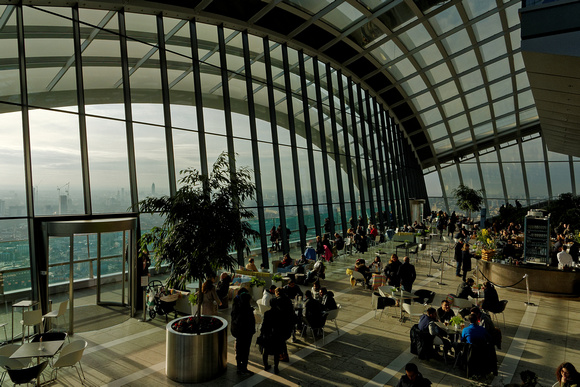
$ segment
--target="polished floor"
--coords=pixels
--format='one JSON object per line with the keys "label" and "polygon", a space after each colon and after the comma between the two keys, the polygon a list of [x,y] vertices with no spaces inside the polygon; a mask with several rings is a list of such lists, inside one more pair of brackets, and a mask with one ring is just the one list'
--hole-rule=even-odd
{"label": "polished floor", "polygon": [[[321,284],[333,291],[342,307],[338,316],[338,333],[332,324],[327,324],[325,342],[319,341],[315,347],[311,337],[299,338],[297,343],[288,343],[290,362],[281,364],[280,375],[264,371],[257,347],[251,347],[250,368],[256,374],[252,376],[240,376],[236,373],[233,339],[229,336],[227,373],[203,386],[395,386],[403,372],[404,365],[409,362],[417,362],[420,372],[436,386],[503,386],[510,383],[521,384],[520,371],[529,370],[537,373],[539,386],[551,386],[555,381],[554,370],[564,360],[580,366],[580,312],[578,299],[531,293],[530,300],[535,306],[526,306],[527,293],[503,288],[497,290],[501,299],[509,300],[505,313],[505,329],[502,316],[499,316],[503,337],[502,349],[498,351],[499,376],[477,381],[466,379],[465,372],[434,360],[426,361],[419,360],[409,352],[409,330],[414,321],[398,322],[399,308],[387,309],[381,317],[371,308],[371,292],[359,286],[352,288],[344,270],[352,265],[359,255],[343,257],[328,267],[326,280]],[[165,318],[158,317],[152,321],[140,322],[135,317],[115,326],[101,330],[75,334],[72,339],[83,339],[89,342],[82,361],[87,386],[180,386],[165,376]],[[441,285],[441,274],[435,264],[429,269],[429,248],[416,265],[418,276],[413,289],[429,289],[439,293],[454,293],[459,282],[452,267],[446,264]],[[59,380],[51,385],[58,386],[78,386],[80,382],[73,368],[59,373]],[[228,319],[231,309],[220,310],[219,315]],[[364,258],[374,256],[372,249]]]}

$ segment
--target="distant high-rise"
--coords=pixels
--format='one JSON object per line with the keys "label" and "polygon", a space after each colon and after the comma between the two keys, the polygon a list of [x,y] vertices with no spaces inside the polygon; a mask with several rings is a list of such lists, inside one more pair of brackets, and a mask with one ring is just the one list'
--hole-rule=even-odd
{"label": "distant high-rise", "polygon": [[66,195],[60,195],[59,198],[59,214],[66,214],[68,210],[68,196]]}
{"label": "distant high-rise", "polygon": [[155,195],[155,183],[152,183],[151,190],[152,195]]}

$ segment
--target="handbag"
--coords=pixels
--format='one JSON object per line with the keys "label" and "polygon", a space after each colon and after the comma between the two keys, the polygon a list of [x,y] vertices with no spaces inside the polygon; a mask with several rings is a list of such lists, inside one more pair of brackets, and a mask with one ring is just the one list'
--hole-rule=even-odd
{"label": "handbag", "polygon": [[256,345],[258,345],[259,352],[262,354],[264,350],[265,343],[265,339],[264,336],[260,335],[256,338]]}

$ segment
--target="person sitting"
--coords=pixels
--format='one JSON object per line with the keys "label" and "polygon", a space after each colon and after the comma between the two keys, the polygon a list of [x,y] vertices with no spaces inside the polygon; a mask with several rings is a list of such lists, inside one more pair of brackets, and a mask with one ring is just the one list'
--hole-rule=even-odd
{"label": "person sitting", "polygon": [[478,317],[474,314],[470,314],[468,318],[470,325],[464,328],[461,335],[462,341],[471,344],[482,344],[490,342],[491,338],[489,334],[486,329],[478,324]]}
{"label": "person sitting", "polygon": [[501,310],[501,304],[499,300],[498,294],[495,288],[491,282],[487,281],[484,285],[483,290],[484,299],[480,307],[488,312],[497,313]]}
{"label": "person sitting", "polygon": [[369,269],[372,271],[381,272],[383,269],[383,265],[382,265],[380,256],[377,254],[375,257],[374,261],[369,265]]}
{"label": "person sitting", "polygon": [[319,292],[321,288],[319,279],[318,281],[317,279],[313,284],[311,291],[314,299],[315,299],[318,301],[320,301],[320,297]]}
{"label": "person sitting", "polygon": [[224,309],[228,308],[228,297],[230,285],[232,281],[235,276],[231,276],[225,272],[220,275],[220,279],[216,287],[216,292],[218,296],[222,303],[219,307],[219,309]]}
{"label": "person sitting", "polygon": [[303,295],[302,291],[298,285],[296,284],[294,280],[290,279],[287,285],[285,287],[284,285],[284,290],[289,299],[294,299],[298,296],[303,297]]}
{"label": "person sitting", "polygon": [[285,268],[289,266],[292,266],[293,262],[293,261],[288,253],[286,253],[283,258],[281,262],[278,265],[279,268]]}
{"label": "person sitting", "polygon": [[323,327],[325,323],[326,319],[326,313],[321,303],[314,299],[311,291],[307,290],[305,293],[304,314],[305,319],[313,330],[315,330]]}
{"label": "person sitting", "polygon": [[454,311],[451,309],[449,301],[445,299],[441,303],[441,307],[437,309],[437,317],[440,322],[450,321],[455,315]]}
{"label": "person sitting", "polygon": [[276,285],[271,285],[269,289],[265,289],[263,293],[263,296],[261,300],[263,305],[267,306],[271,306],[271,301],[275,296]]}
{"label": "person sitting", "polygon": [[580,384],[580,375],[572,364],[568,362],[564,362],[557,367],[556,374],[557,382],[552,387],[571,387],[576,386]]}
{"label": "person sitting", "polygon": [[339,233],[335,233],[334,246],[335,247],[337,251],[340,251],[344,249],[345,243],[343,238]]}
{"label": "person sitting", "polygon": [[354,270],[360,272],[363,276],[365,280],[365,284],[368,288],[369,282],[372,277],[372,274],[369,269],[366,265],[364,259],[360,258],[359,260],[358,258],[355,264]]}
{"label": "person sitting", "polygon": [[430,387],[432,384],[430,380],[423,377],[419,371],[417,365],[413,363],[408,363],[405,367],[405,375],[401,376],[401,377],[396,387]]}
{"label": "person sitting", "polygon": [[515,246],[513,245],[513,241],[512,239],[508,239],[506,244],[503,248],[502,253],[502,257],[505,259],[511,258],[515,258],[516,250],[515,251]]}
{"label": "person sitting", "polygon": [[321,287],[319,292],[321,303],[327,311],[337,309],[338,307],[334,298],[334,294],[332,291],[328,291],[326,287]]}
{"label": "person sitting", "polygon": [[314,265],[312,270],[308,272],[305,279],[305,283],[308,283],[316,278],[319,278],[324,279],[325,277],[325,266],[323,262],[319,260]]}
{"label": "person sitting", "polygon": [[468,278],[468,279],[460,284],[457,289],[457,295],[456,293],[457,298],[462,298],[467,300],[470,295],[472,298],[476,298],[476,296],[472,289],[472,287],[474,283],[474,279],[472,278]]}
{"label": "person sitting", "polygon": [[257,272],[258,270],[254,262],[255,262],[254,258],[250,258],[248,263],[245,268],[247,269],[245,270],[253,271]]}
{"label": "person sitting", "polygon": [[427,309],[426,313],[422,315],[419,321],[418,326],[419,330],[425,334],[428,333],[431,337],[430,343],[423,343],[427,346],[428,344],[430,351],[430,357],[438,359],[442,359],[433,346],[433,337],[437,336],[441,338],[443,342],[444,352],[445,354],[451,347],[451,343],[447,338],[447,334],[443,331],[435,324],[437,320],[437,314],[434,308],[431,307]]}

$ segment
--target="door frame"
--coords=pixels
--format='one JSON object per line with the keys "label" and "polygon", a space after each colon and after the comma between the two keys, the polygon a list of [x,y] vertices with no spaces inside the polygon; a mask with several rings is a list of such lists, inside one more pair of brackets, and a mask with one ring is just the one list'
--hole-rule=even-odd
{"label": "door frame", "polygon": [[[120,303],[106,303],[112,305],[128,305],[130,312],[130,317],[134,317],[136,310],[137,258],[137,217],[125,217],[123,218],[81,219],[69,220],[45,220],[41,222],[42,232],[43,259],[39,272],[39,292],[43,313],[48,313],[48,298],[49,292],[48,271],[49,263],[48,258],[49,237],[69,237],[72,241],[74,234],[98,234],[97,288],[98,302],[100,302],[100,234],[105,233],[124,231],[129,231],[128,245],[129,249],[128,256],[129,284],[129,303],[125,304],[124,300]],[[69,334],[74,334],[74,287],[73,246],[71,242],[69,257],[70,262],[69,269]],[[123,246],[123,255],[125,255],[125,246]]]}

